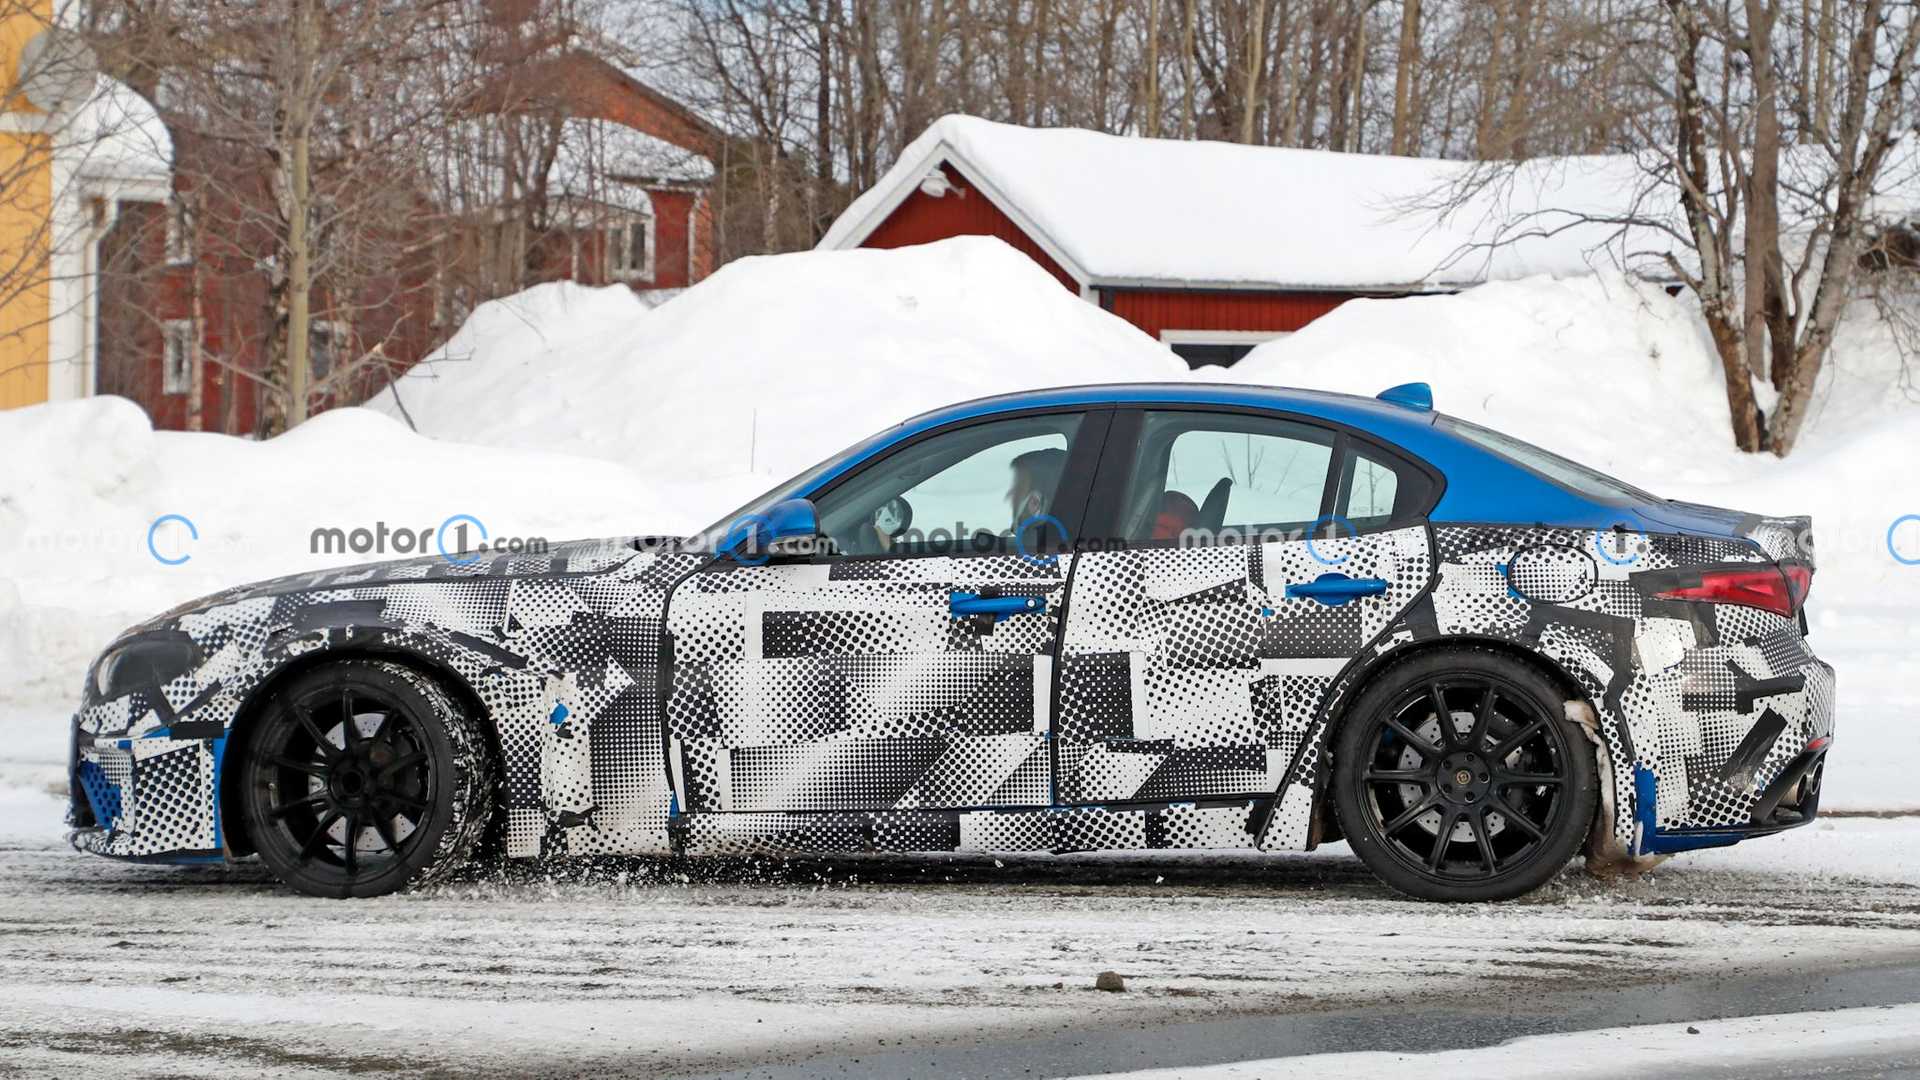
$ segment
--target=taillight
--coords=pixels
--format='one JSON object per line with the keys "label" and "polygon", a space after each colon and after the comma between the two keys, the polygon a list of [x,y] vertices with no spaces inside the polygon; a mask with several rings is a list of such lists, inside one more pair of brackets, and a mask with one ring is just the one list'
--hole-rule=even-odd
{"label": "taillight", "polygon": [[1656,594],[1659,598],[1752,606],[1790,618],[1796,613],[1810,589],[1812,569],[1800,563],[1745,569],[1721,569],[1702,571],[1698,583],[1674,588]]}
{"label": "taillight", "polygon": [[1813,573],[1812,567],[1797,563],[1781,564],[1781,569],[1788,579],[1794,611],[1800,610],[1804,605],[1810,590]]}

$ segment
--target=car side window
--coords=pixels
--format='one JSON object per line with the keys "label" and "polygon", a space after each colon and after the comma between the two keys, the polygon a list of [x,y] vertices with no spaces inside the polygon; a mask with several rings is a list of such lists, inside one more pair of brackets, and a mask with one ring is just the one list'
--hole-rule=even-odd
{"label": "car side window", "polygon": [[1341,523],[1362,531],[1415,517],[1424,512],[1430,484],[1426,477],[1405,463],[1350,440],[1344,458],[1334,512]]}
{"label": "car side window", "polygon": [[1391,517],[1398,488],[1397,475],[1392,469],[1365,454],[1355,454],[1355,465],[1349,480],[1347,496],[1339,513],[1358,524],[1363,520],[1384,520]]}
{"label": "car side window", "polygon": [[1120,511],[1121,533],[1128,543],[1177,540],[1208,542],[1217,539],[1247,540],[1304,530],[1320,517],[1335,448],[1335,435],[1331,431],[1283,419],[1223,413],[1149,411],[1143,415]]}
{"label": "car side window", "polygon": [[922,439],[886,456],[815,499],[821,531],[832,541],[834,552],[845,555],[899,555],[1012,550],[1014,528],[1038,516],[1055,514],[1054,498],[1060,489],[1071,444],[1083,417],[1076,413],[1018,417],[966,426]]}

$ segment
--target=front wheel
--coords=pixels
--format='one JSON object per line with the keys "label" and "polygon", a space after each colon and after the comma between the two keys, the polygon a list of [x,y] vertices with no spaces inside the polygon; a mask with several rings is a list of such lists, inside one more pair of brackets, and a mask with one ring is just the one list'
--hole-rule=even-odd
{"label": "front wheel", "polygon": [[475,721],[437,683],[410,668],[384,661],[352,659],[302,673],[272,697],[247,734],[244,751],[242,805],[249,834],[264,863],[287,885],[309,895],[339,898],[376,896],[427,883],[466,863],[491,813],[490,750]]}
{"label": "front wheel", "polygon": [[1412,659],[1388,670],[1357,697],[1336,746],[1334,796],[1343,831],[1358,856],[1389,886],[1420,899],[1451,901],[1508,899],[1539,887],[1562,869],[1583,843],[1595,811],[1597,784],[1592,753],[1580,729],[1564,716],[1563,695],[1535,669],[1510,658],[1483,650],[1451,649]]}

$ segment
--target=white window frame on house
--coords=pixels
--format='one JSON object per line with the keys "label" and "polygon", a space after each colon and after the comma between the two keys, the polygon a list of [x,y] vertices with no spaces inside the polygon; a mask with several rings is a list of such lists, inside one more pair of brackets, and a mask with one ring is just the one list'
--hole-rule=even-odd
{"label": "white window frame on house", "polygon": [[188,234],[188,225],[185,205],[177,196],[168,200],[165,205],[165,260],[168,265],[180,265],[190,262],[192,257]]}
{"label": "white window frame on house", "polygon": [[[630,215],[603,229],[605,239],[604,252],[608,280],[633,281],[652,281],[655,275],[657,244],[656,219],[651,215]],[[631,265],[629,242],[632,226],[644,226],[645,256],[639,266]]]}
{"label": "white window frame on house", "polygon": [[1290,336],[1291,331],[1248,331],[1167,329],[1161,331],[1158,340],[1170,347],[1181,345],[1250,345],[1254,346]]}
{"label": "white window frame on house", "polygon": [[189,319],[173,319],[162,322],[162,393],[168,395],[184,395],[191,392],[194,343],[193,322]]}

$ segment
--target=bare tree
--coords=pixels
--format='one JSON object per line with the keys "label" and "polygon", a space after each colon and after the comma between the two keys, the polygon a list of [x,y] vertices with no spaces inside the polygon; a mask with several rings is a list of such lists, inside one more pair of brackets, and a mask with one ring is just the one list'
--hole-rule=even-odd
{"label": "bare tree", "polygon": [[[1782,23],[1805,16],[1811,8],[1768,0],[1747,0],[1739,6],[1665,0],[1672,124],[1669,131],[1642,128],[1663,154],[1658,176],[1673,187],[1686,223],[1684,235],[1692,261],[1673,260],[1673,269],[1697,295],[1723,366],[1736,443],[1743,449],[1787,455],[1799,438],[1822,366],[1843,313],[1855,296],[1860,264],[1873,230],[1871,201],[1903,130],[1912,128],[1917,105],[1912,78],[1920,41],[1920,14],[1912,5],[1862,0],[1848,36],[1822,26],[1783,36]],[[1838,107],[1829,127],[1821,104],[1795,109],[1782,86],[1786,37],[1839,44],[1845,52],[1832,60]],[[1796,132],[1785,123],[1797,113],[1809,121]],[[1821,95],[1819,84],[1799,92]]]}
{"label": "bare tree", "polygon": [[103,53],[152,83],[177,137],[180,185],[204,224],[192,260],[195,294],[218,293],[223,305],[259,304],[258,318],[233,317],[228,327],[268,326],[266,335],[213,336],[222,346],[204,359],[218,366],[229,383],[252,383],[266,397],[269,431],[302,423],[317,403],[342,396],[368,365],[381,366],[394,338],[426,329],[411,325],[407,295],[431,287],[418,264],[436,215],[422,211],[421,143],[448,122],[453,105],[433,75],[448,28],[473,12],[450,0],[153,0],[101,21],[96,36]]}

